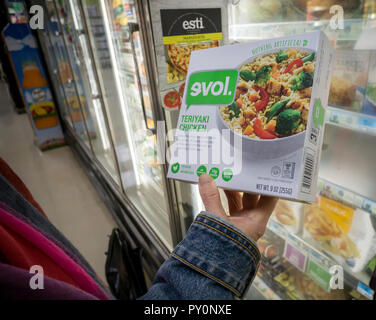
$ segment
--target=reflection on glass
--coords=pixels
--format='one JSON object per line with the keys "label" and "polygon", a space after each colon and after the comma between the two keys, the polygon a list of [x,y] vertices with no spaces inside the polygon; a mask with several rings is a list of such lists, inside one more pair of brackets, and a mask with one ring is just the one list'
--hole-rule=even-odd
{"label": "reflection on glass", "polygon": [[163,191],[161,169],[156,162],[156,136],[148,129],[154,127],[147,83],[144,69],[138,32],[130,28],[136,21],[134,5],[125,1],[90,1],[86,0],[83,4],[88,32],[93,50],[97,69],[105,103],[120,169],[122,182],[125,194],[151,227],[164,242],[167,247],[171,249],[172,244],[166,202],[166,198]]}
{"label": "reflection on glass", "polygon": [[89,137],[86,129],[83,123],[83,119],[85,112],[81,112],[80,103],[84,103],[86,99],[81,93],[78,74],[75,68],[75,64],[70,64],[70,62],[74,62],[74,60],[70,60],[70,56],[66,49],[70,50],[66,47],[61,35],[61,29],[59,25],[58,15],[53,0],[47,0],[46,5],[49,18],[49,24],[48,24],[50,36],[54,45],[53,47],[55,52],[57,66],[60,82],[64,92],[65,102],[68,108],[75,133],[79,140],[83,142],[86,147],[90,149]]}
{"label": "reflection on glass", "polygon": [[94,66],[90,58],[90,54],[86,38],[84,32],[84,27],[81,20],[79,8],[75,0],[71,0],[58,6],[60,11],[60,21],[65,26],[64,33],[67,47],[70,53],[70,57],[76,67],[77,89],[80,95],[80,99],[75,101],[71,101],[71,104],[77,106],[78,110],[82,110],[82,116],[80,119],[78,111],[75,115],[77,121],[81,121],[86,126],[89,133],[91,145],[94,153],[98,160],[110,174],[115,181],[119,184],[119,178],[115,167],[114,152],[111,146],[102,111],[102,104],[98,87],[95,76]]}
{"label": "reflection on glass", "polygon": [[58,49],[57,39],[52,31],[49,36],[48,30],[53,30],[53,23],[50,19],[47,23],[48,23],[48,28],[41,32],[44,39],[44,43],[47,45],[47,49],[49,54],[51,66],[54,70],[54,75],[58,76],[57,81],[57,86],[60,102],[59,106],[62,108],[61,113],[62,117],[68,124],[73,131],[73,126],[70,113],[69,106],[66,99],[64,89],[60,80],[61,75],[60,75],[59,71],[56,66],[57,66],[57,61],[61,59],[61,54]]}

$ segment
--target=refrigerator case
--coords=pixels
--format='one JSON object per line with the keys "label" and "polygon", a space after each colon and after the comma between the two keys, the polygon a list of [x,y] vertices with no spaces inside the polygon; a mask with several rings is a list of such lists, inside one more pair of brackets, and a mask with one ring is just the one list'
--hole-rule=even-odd
{"label": "refrigerator case", "polygon": [[91,149],[89,138],[89,130],[87,130],[84,119],[89,116],[86,108],[81,108],[86,102],[86,98],[82,88],[82,79],[76,64],[72,63],[71,58],[71,54],[67,51],[72,49],[67,47],[65,40],[62,36],[63,32],[63,27],[59,22],[59,16],[54,2],[50,0],[45,2],[46,12],[47,27],[38,34],[42,34],[43,40],[47,40],[47,42],[39,41],[43,46],[48,42],[47,54],[50,65],[54,76],[52,78],[58,77],[58,84],[55,85],[55,91],[58,91],[60,96],[63,100],[63,103],[60,103],[62,116],[74,133],[78,140],[89,153]]}
{"label": "refrigerator case", "polygon": [[[157,154],[156,145],[156,125],[155,116],[152,109],[150,87],[146,71],[144,59],[144,50],[140,37],[140,30],[137,9],[132,1],[86,1],[80,2],[70,1],[79,7],[83,21],[84,33],[88,35],[89,47],[92,57],[92,61],[97,77],[96,82],[101,91],[101,97],[103,101],[104,113],[107,119],[112,142],[114,147],[120,180],[118,184],[128,202],[133,206],[137,214],[153,233],[157,234],[164,247],[169,251],[177,241],[170,229],[170,205],[165,191],[166,187],[163,167],[158,165],[156,161]],[[80,15],[77,11],[76,18]]]}
{"label": "refrigerator case", "polygon": [[[167,150],[171,145],[171,132],[176,128],[179,115],[179,109],[184,90],[186,71],[185,67],[189,62],[189,58],[192,51],[220,45],[227,43],[229,34],[227,0],[218,1],[214,0],[206,0],[203,4],[193,0],[177,1],[155,0],[157,1],[148,1],[153,43],[148,44],[154,48],[155,75],[158,79],[156,96],[156,102],[162,113],[162,118],[166,123],[166,129],[168,133],[166,147],[162,152],[169,154]],[[184,182],[168,181],[175,193],[175,210],[177,217],[177,227],[184,234],[197,214],[203,209],[197,186]],[[213,27],[209,30],[203,29],[207,34],[193,30],[185,31],[181,26],[184,20],[191,21],[208,22]],[[170,25],[179,27],[166,28]],[[177,59],[173,55],[180,55]]]}
{"label": "refrigerator case", "polygon": [[166,194],[164,168],[156,163],[156,119],[152,109],[150,85],[147,78],[144,57],[144,49],[140,39],[140,31],[139,18],[136,4],[132,1],[99,1],[99,6],[103,20],[112,66],[113,75],[111,80],[119,95],[119,108],[115,111],[113,107],[107,111],[113,129],[117,126],[122,126],[124,130],[114,131],[115,148],[118,156],[122,185],[125,195],[136,208],[139,214],[158,236],[166,247],[171,251],[176,241],[171,233],[169,217],[171,211]]}
{"label": "refrigerator case", "polygon": [[90,146],[97,159],[114,181],[119,182],[113,146],[110,141],[108,129],[102,109],[103,105],[102,93],[97,80],[97,76],[85,31],[85,27],[78,5],[77,1],[69,1],[56,4],[61,24],[63,25],[63,37],[73,66],[74,77],[76,77],[77,89],[83,117],[80,119],[86,127],[90,141]]}
{"label": "refrigerator case", "polygon": [[[131,210],[131,214],[143,228],[149,242],[144,247],[157,256],[157,250],[164,258],[182,238],[197,213],[203,208],[196,185],[166,180],[166,165],[157,164],[156,157],[164,154],[172,141],[165,141],[164,132],[175,128],[177,123],[179,90],[183,80],[168,82],[168,64],[173,62],[164,45],[160,10],[221,8],[221,45],[320,29],[327,33],[339,54],[336,66],[338,77],[351,81],[351,88],[357,87],[343,106],[340,101],[329,106],[319,177],[318,207],[325,211],[320,201],[323,197],[335,202],[334,208],[346,208],[347,220],[333,219],[337,234],[331,230],[314,240],[315,220],[308,213],[312,210],[303,205],[287,202],[279,208],[270,221],[264,237],[258,241],[263,256],[260,270],[247,295],[248,298],[267,299],[371,299],[373,292],[368,283],[376,262],[367,238],[359,240],[359,229],[375,230],[376,199],[375,190],[376,173],[373,169],[375,118],[366,102],[373,101],[375,80],[375,51],[366,40],[367,48],[354,49],[365,44],[361,41],[373,27],[376,15],[372,6],[365,6],[365,1],[355,1],[360,5],[344,8],[345,19],[343,29],[335,30],[330,29],[330,6],[337,1],[326,1],[326,7],[320,9],[316,1],[287,0],[282,7],[279,1],[270,0],[256,1],[179,1],[157,0],[153,1],[93,0],[78,1],[72,0],[64,3],[71,8],[63,11],[67,16],[57,22],[61,31],[53,36],[63,42],[62,54],[54,48],[55,57],[65,56],[72,69],[80,70],[81,80],[73,79],[76,96],[80,96],[77,86],[82,82],[82,91],[88,101],[94,101],[93,88],[97,87],[100,108],[88,108],[98,127],[100,122],[95,110],[102,111],[104,130],[96,130],[96,139],[100,142],[107,135],[113,154],[116,179],[108,179],[104,165],[100,172]],[[344,268],[344,290],[330,290],[330,269],[337,266]],[[365,261],[351,266],[351,258],[358,259],[356,249],[350,257],[342,247],[347,245],[353,248],[352,243],[361,248],[360,253],[367,251]],[[168,97],[176,108],[165,108],[164,101],[165,90],[176,92]],[[101,161],[100,153],[91,151],[94,161]],[[60,2],[50,0],[56,11],[61,9]],[[227,209],[225,194],[220,190],[223,206]],[[95,138],[91,137],[89,141],[90,153]],[[162,134],[156,137],[157,127],[162,128]],[[350,70],[358,76],[343,75]],[[87,52],[79,37],[86,40]],[[78,41],[69,44],[69,36]],[[161,126],[160,120],[166,120],[166,127]],[[68,17],[72,24],[65,25]],[[84,108],[81,102],[79,106],[82,113]],[[73,50],[86,52],[80,55]],[[86,133],[89,124],[84,122]],[[333,212],[323,216],[335,216]],[[59,20],[64,15],[59,11]],[[65,88],[61,93],[66,96]],[[76,131],[77,139],[81,139]]]}
{"label": "refrigerator case", "polygon": [[[355,1],[346,3],[343,7],[345,20],[342,28],[337,29],[332,27],[330,7],[341,3],[337,1],[286,1],[282,7],[278,1],[265,0],[261,1],[240,1],[236,4],[229,4],[230,30],[230,42],[254,41],[258,39],[317,30],[322,30],[327,34],[336,50],[335,63],[330,92],[324,141],[319,173],[319,193],[317,197],[317,203],[311,206],[280,201],[268,225],[267,231],[263,238],[259,240],[263,258],[257,281],[253,285],[249,291],[267,292],[265,286],[278,296],[264,295],[264,299],[372,299],[374,292],[369,286],[371,275],[375,265],[376,256],[375,245],[375,179],[373,167],[376,119],[373,114],[367,98],[367,92],[373,92],[374,66],[374,56],[376,47],[359,47],[360,38],[369,32],[376,34],[374,27],[374,11],[365,5],[371,1]],[[344,269],[344,290],[335,290],[330,288],[330,269],[338,265]]]}
{"label": "refrigerator case", "polygon": [[[47,29],[37,31],[40,42],[44,42],[43,47],[50,73],[54,79],[54,90],[58,98],[63,120],[66,129],[66,137],[88,171],[96,187],[112,211],[117,222],[126,234],[131,245],[143,248],[144,271],[152,279],[158,267],[177,243],[179,238],[170,226],[171,212],[169,198],[170,193],[166,192],[165,169],[156,163],[156,139],[155,128],[156,118],[152,106],[150,90],[150,82],[144,62],[145,49],[140,38],[139,16],[133,2],[99,0],[75,1],[61,1],[47,0],[42,2],[46,10]],[[73,100],[78,113],[72,114]],[[40,4],[40,0],[34,0],[30,4]]]}
{"label": "refrigerator case", "polygon": [[[326,212],[318,219],[307,213],[318,209],[307,205],[281,200],[273,214],[264,237],[258,242],[263,256],[258,276],[247,294],[247,298],[282,299],[371,299],[374,292],[368,285],[376,261],[374,244],[376,199],[375,173],[373,169],[376,118],[372,115],[375,78],[375,48],[368,47],[359,49],[360,39],[372,30],[376,35],[374,6],[370,6],[370,1],[358,1],[343,3],[339,1],[326,1],[290,0],[282,2],[273,0],[253,1],[235,1],[195,3],[188,1],[161,1],[149,1],[153,31],[160,99],[160,106],[164,107],[166,90],[178,91],[182,79],[178,78],[176,82],[169,82],[166,76],[166,62],[169,58],[163,43],[163,15],[160,10],[222,7],[222,32],[226,35],[222,44],[250,41],[317,30],[322,30],[327,34],[336,50],[336,58],[326,118],[327,123],[319,175],[319,190],[317,207]],[[195,215],[203,208],[197,190],[197,186],[181,182],[174,182],[183,234],[185,233]],[[337,265],[344,269],[345,290],[330,290],[330,268]],[[343,29],[332,29],[330,7],[342,3],[345,17]],[[168,129],[175,128],[178,117],[178,108],[164,108]],[[315,234],[316,223],[326,216],[332,229],[320,226],[322,234]],[[331,205],[321,208],[324,196]],[[221,191],[222,203],[227,210],[227,201]],[[361,230],[367,230],[366,235],[361,235]]]}

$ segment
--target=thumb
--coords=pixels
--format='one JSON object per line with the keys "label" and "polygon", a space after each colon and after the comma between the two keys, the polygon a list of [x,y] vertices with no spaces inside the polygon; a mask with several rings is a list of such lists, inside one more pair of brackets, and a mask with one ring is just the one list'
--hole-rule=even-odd
{"label": "thumb", "polygon": [[206,210],[207,211],[220,216],[226,216],[225,212],[221,203],[220,195],[217,187],[214,181],[209,174],[202,174],[199,178],[199,191]]}

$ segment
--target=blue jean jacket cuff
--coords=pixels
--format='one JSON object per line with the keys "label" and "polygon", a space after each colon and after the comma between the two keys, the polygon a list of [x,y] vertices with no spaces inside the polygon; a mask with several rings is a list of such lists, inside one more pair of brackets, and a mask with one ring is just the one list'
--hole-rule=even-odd
{"label": "blue jean jacket cuff", "polygon": [[253,280],[255,276],[260,263],[261,257],[255,241],[251,239],[243,232],[230,223],[219,217],[208,212],[201,212],[196,218],[190,227],[184,239],[173,251],[172,256],[188,266],[208,277],[230,290],[239,297],[242,297]]}

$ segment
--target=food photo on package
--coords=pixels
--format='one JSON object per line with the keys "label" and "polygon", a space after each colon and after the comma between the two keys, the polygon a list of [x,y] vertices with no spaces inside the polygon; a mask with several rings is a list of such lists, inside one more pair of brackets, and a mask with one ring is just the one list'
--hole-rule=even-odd
{"label": "food photo on package", "polygon": [[201,174],[206,173],[210,174],[218,186],[227,189],[269,195],[292,200],[313,203],[317,187],[317,175],[324,130],[325,111],[327,106],[334,55],[334,50],[330,42],[322,31],[313,32],[201,50],[192,52],[174,142],[170,150],[168,178],[195,183]]}
{"label": "food photo on package", "polygon": [[376,219],[368,213],[358,208],[353,208],[331,199],[319,195],[317,203],[310,205],[305,205],[305,212],[303,234],[303,239],[321,250],[333,258],[347,269],[353,272],[358,272],[362,271],[376,254]]}

